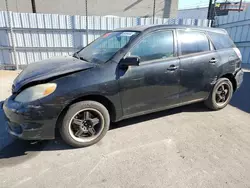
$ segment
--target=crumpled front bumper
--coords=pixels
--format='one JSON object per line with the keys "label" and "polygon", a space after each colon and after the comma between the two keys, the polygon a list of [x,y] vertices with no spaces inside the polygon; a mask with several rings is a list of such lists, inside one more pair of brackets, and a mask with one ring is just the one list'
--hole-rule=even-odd
{"label": "crumpled front bumper", "polygon": [[12,96],[4,102],[3,107],[4,112],[6,121],[8,125],[8,132],[12,135],[19,138],[26,140],[40,140],[53,139],[55,136],[55,130],[57,118],[57,114],[59,114],[59,110],[57,113],[53,112],[53,106],[47,106],[41,105],[39,101],[33,103],[25,104],[14,101]]}

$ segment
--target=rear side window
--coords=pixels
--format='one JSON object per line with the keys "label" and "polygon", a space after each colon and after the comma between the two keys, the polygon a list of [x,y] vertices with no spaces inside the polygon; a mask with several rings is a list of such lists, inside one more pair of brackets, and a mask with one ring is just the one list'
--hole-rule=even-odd
{"label": "rear side window", "polygon": [[217,50],[219,49],[230,48],[235,47],[235,45],[233,41],[231,39],[228,34],[225,34],[219,33],[210,32],[208,33],[214,45]]}
{"label": "rear side window", "polygon": [[181,55],[185,55],[194,53],[205,52],[210,50],[210,46],[209,41],[207,37],[204,33],[197,31],[193,31],[179,30],[178,33],[178,38],[180,46],[181,54]]}

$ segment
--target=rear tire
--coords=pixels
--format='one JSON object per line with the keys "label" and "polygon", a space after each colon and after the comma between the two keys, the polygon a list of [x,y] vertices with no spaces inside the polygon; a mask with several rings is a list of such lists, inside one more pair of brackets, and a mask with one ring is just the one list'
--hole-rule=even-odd
{"label": "rear tire", "polygon": [[[208,98],[205,102],[205,105],[209,108],[213,110],[219,110],[224,108],[227,106],[231,99],[233,94],[233,86],[230,80],[226,78],[220,78],[216,83]],[[224,87],[224,91],[223,89]]]}
{"label": "rear tire", "polygon": [[82,101],[84,102],[79,102],[72,105],[68,110],[63,119],[62,124],[60,128],[60,133],[63,140],[68,144],[74,147],[84,147],[92,145],[96,143],[102,139],[105,135],[109,129],[110,125],[110,118],[108,110],[102,104],[95,101]]}

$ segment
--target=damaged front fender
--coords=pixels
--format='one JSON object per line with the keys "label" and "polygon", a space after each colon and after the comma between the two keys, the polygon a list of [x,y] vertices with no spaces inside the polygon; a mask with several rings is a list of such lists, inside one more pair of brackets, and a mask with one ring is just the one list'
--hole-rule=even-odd
{"label": "damaged front fender", "polygon": [[56,78],[69,74],[80,71],[92,68],[98,65],[96,64],[87,62],[70,56],[65,56],[67,57],[56,57],[38,62],[37,62],[31,64],[19,74],[19,76],[14,80],[12,88],[12,92],[15,93],[19,92],[23,88],[28,85],[34,85],[34,83],[39,82],[46,80],[50,80]]}

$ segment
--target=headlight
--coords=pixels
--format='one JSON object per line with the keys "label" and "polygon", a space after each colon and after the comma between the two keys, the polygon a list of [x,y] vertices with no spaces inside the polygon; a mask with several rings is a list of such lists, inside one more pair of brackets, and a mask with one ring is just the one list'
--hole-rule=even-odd
{"label": "headlight", "polygon": [[33,86],[28,88],[24,90],[16,96],[15,101],[20,102],[24,102],[22,103],[34,101],[41,98],[45,97],[53,93],[55,90],[57,86],[55,83],[49,83],[45,84],[42,84]]}

